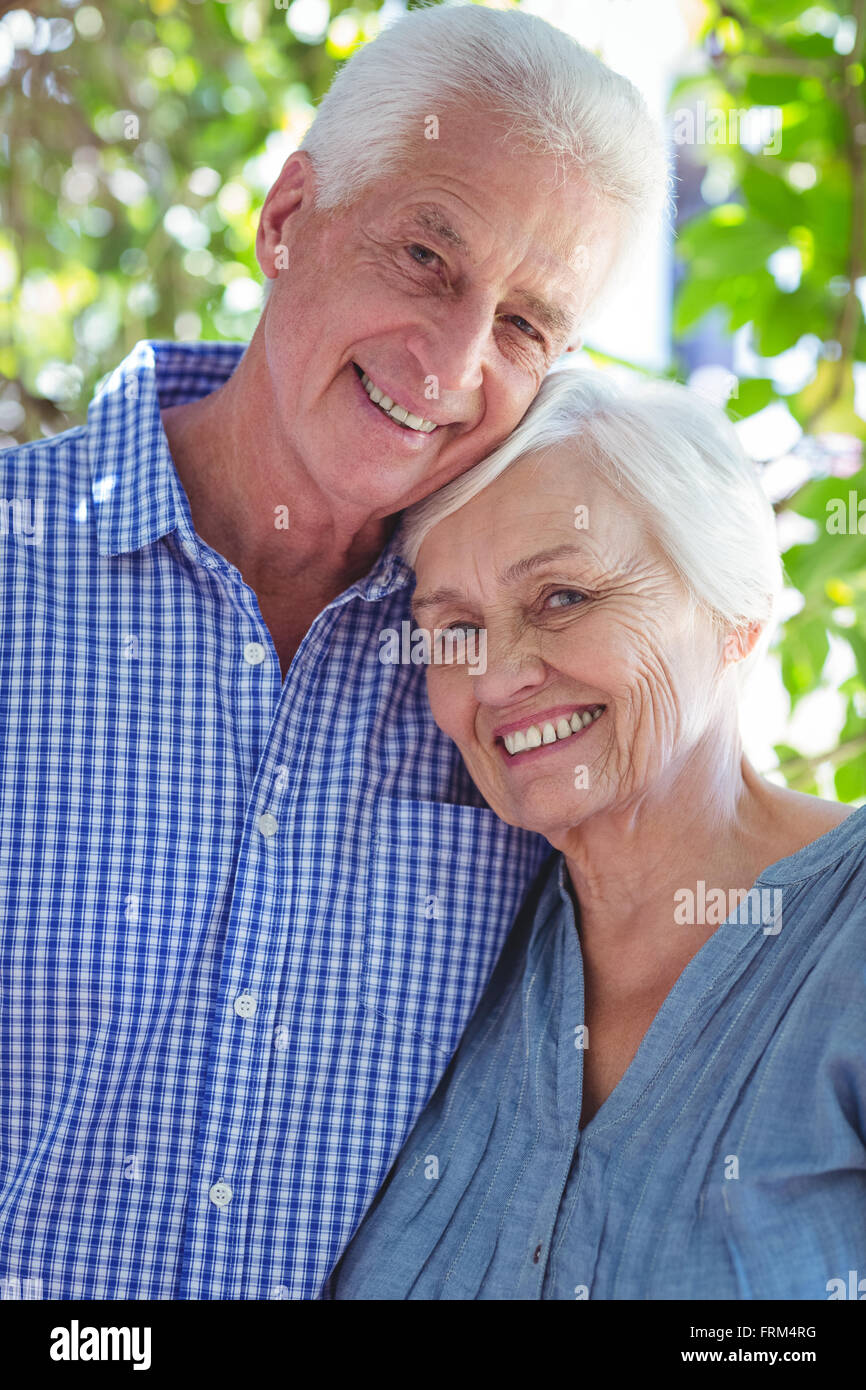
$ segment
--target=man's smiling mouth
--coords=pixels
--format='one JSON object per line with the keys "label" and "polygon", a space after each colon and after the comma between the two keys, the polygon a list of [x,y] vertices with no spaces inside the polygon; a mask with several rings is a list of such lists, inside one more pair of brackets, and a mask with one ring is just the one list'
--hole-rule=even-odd
{"label": "man's smiling mouth", "polygon": [[354,367],[370,400],[391,419],[403,427],[421,433],[432,433],[437,427],[436,423],[414,414],[385,394],[357,364],[353,362]]}

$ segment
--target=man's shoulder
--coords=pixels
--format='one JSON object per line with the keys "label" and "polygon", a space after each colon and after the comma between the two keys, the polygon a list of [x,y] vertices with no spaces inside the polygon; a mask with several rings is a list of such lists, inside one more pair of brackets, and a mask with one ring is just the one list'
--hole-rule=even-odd
{"label": "man's shoulder", "polygon": [[[45,559],[46,554],[56,559],[60,552],[56,546],[47,548],[41,545],[47,533],[57,537],[58,529],[70,525],[79,514],[78,507],[89,494],[89,464],[84,427],[76,427],[62,433],[13,446],[0,452],[0,537],[4,577],[28,575],[33,556],[32,546]],[[25,555],[30,556],[22,568]]]}
{"label": "man's shoulder", "polygon": [[15,445],[0,451],[0,496],[8,499],[21,491],[21,485],[44,481],[46,485],[56,486],[88,460],[86,427],[81,425],[52,436]]}

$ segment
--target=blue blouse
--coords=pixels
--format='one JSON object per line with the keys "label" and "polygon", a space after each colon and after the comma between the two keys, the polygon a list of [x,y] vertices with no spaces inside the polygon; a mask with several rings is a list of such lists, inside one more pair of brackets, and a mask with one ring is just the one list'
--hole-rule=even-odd
{"label": "blue blouse", "polygon": [[687,965],[658,1012],[625,1075],[584,1129],[580,1130],[584,989],[579,930],[561,855],[548,859],[518,916],[492,979],[453,1059],[331,1279],[323,1296],[340,1299],[653,1299],[825,1299],[866,1293],[866,806],[815,841],[765,870],[756,883],[768,914],[732,912]]}

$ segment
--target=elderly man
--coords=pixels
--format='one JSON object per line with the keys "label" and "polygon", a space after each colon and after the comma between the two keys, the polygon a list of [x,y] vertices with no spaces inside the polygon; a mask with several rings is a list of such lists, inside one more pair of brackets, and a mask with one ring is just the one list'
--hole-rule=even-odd
{"label": "elderly man", "polygon": [[289,157],[263,208],[256,252],[272,289],[250,345],[141,343],[92,402],[86,426],[3,455],[5,496],[43,502],[43,536],[9,535],[3,548],[2,797],[3,1155],[0,1277],[52,1299],[243,1299],[316,1297],[451,1057],[546,845],[540,837],[505,826],[485,804],[427,710],[421,666],[381,663],[379,635],[409,619],[410,573],[391,542],[397,514],[475,464],[518,423],[554,359],[574,345],[584,312],[665,188],[658,140],[633,89],[566,37],[534,18],[470,7],[412,12],[353,58],[336,79],[301,150]]}

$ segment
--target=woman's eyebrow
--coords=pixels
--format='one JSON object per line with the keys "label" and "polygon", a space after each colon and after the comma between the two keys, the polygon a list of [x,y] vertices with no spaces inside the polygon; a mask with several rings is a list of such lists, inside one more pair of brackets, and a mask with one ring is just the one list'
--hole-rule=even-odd
{"label": "woman's eyebrow", "polygon": [[511,565],[499,575],[502,583],[513,583],[527,576],[552,561],[566,555],[575,556],[580,556],[585,553],[580,546],[572,543],[566,543],[524,558]]}
{"label": "woman's eyebrow", "polygon": [[[556,559],[566,556],[581,556],[585,553],[579,545],[566,543],[519,560],[500,573],[499,581],[507,584],[516,582]],[[458,589],[446,587],[413,596],[411,607],[413,614],[417,614],[421,609],[442,604],[468,602],[467,595]]]}
{"label": "woman's eyebrow", "polygon": [[437,606],[442,604],[467,602],[466,595],[461,591],[450,588],[442,588],[425,594],[413,596],[410,607],[413,615],[417,615],[420,609]]}

